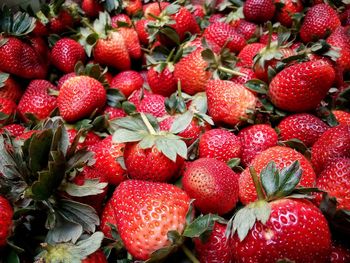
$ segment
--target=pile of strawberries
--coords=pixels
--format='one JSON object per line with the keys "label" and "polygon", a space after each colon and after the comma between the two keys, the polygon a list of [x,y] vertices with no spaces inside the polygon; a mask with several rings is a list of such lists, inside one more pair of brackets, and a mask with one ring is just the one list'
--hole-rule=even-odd
{"label": "pile of strawberries", "polygon": [[25,7],[14,10],[2,5],[0,14],[0,262],[74,263],[79,262],[186,262],[201,263],[350,262],[350,2],[346,0],[323,1],[319,0],[223,0],[212,1],[190,0],[165,1],[117,0],[52,0],[43,4],[40,11]]}

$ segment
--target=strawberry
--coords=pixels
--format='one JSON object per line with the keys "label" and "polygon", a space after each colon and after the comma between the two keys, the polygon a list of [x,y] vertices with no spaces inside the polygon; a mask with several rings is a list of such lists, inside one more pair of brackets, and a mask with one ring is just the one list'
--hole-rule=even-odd
{"label": "strawberry", "polygon": [[121,91],[125,96],[126,97],[128,97],[135,91],[142,88],[144,82],[142,77],[140,73],[136,71],[129,70],[118,73],[114,78],[113,77],[111,84],[111,88],[115,88]]}
{"label": "strawberry", "polygon": [[103,114],[108,116],[108,119],[111,120],[124,117],[126,116],[125,112],[120,108],[110,107],[112,106],[106,106],[104,110]]}
{"label": "strawberry", "polygon": [[124,25],[131,26],[132,24],[130,17],[125,14],[115,14],[111,19],[111,26],[114,28],[118,28],[120,23],[122,23]]}
{"label": "strawberry", "polygon": [[115,226],[117,222],[115,216],[113,203],[111,198],[105,205],[101,217],[101,221],[100,228],[106,238],[112,239],[113,238],[112,233],[111,225],[113,225]]}
{"label": "strawberry", "polygon": [[144,92],[144,94],[142,98],[138,95],[142,92],[139,90],[135,92],[129,97],[129,101],[135,104],[136,108],[138,112],[148,113],[151,114],[156,117],[162,117],[166,115],[165,102],[165,97],[162,96],[158,94],[153,94],[148,92]]}
{"label": "strawberry", "polygon": [[144,16],[147,19],[151,20],[155,20],[154,16],[158,17],[161,13],[169,4],[168,2],[161,2],[157,3],[150,3],[143,6]]}
{"label": "strawberry", "polygon": [[103,7],[102,6],[99,2],[98,0],[83,0],[81,4],[81,7],[85,14],[90,17],[97,17],[99,13],[103,11]]}
{"label": "strawberry", "polygon": [[130,16],[136,15],[138,13],[142,11],[142,4],[141,0],[124,0],[123,2],[123,6],[125,9],[126,13]]}
{"label": "strawberry", "polygon": [[106,263],[108,262],[105,255],[104,254],[102,250],[97,250],[97,251],[90,255],[88,257],[81,261],[83,263]]}
{"label": "strawberry", "polygon": [[140,43],[137,32],[134,28],[121,27],[117,29],[119,30],[118,31],[122,36],[124,40],[125,45],[128,51],[130,58],[136,60],[141,58],[142,56],[141,46]]}
{"label": "strawberry", "polygon": [[[271,147],[257,155],[250,164],[256,171],[259,175],[262,170],[270,161],[274,161],[279,169],[285,168],[293,162],[299,160],[302,171],[302,174],[299,186],[300,185],[306,187],[311,187],[315,185],[316,175],[312,167],[310,162],[300,153],[290,148],[279,146]],[[239,196],[240,200],[243,204],[247,204],[256,200],[257,196],[255,191],[253,182],[248,168],[246,168],[240,177],[239,182]]]}
{"label": "strawberry", "polygon": [[35,26],[32,32],[31,31],[32,35],[41,37],[46,36],[49,34],[47,25],[42,23],[41,21],[37,19],[35,22]]}
{"label": "strawberry", "polygon": [[239,84],[243,84],[243,85],[250,80],[255,79],[257,78],[253,70],[249,68],[247,68],[241,67],[240,69],[239,67],[239,72],[245,74],[242,76],[235,76],[230,79],[233,83]]}
{"label": "strawberry", "polygon": [[[209,44],[213,43],[221,48],[226,44],[226,47],[230,49],[231,52],[237,53],[243,49],[243,48],[246,44],[245,38],[240,34],[236,32],[235,28],[230,25],[226,23],[221,22],[217,22],[209,25],[205,30],[203,34],[203,37],[207,40]],[[228,43],[227,39],[229,39]]]}
{"label": "strawberry", "polygon": [[346,71],[350,71],[350,30],[346,28],[342,27],[337,27],[334,31],[327,39],[327,43],[334,47],[339,48],[339,58],[337,58],[336,62],[337,66]]}
{"label": "strawberry", "polygon": [[170,231],[174,230],[181,234],[184,229],[186,221],[186,214],[190,205],[190,199],[185,192],[173,185],[162,183],[149,182],[136,180],[127,180],[118,186],[111,199],[114,207],[115,216],[117,221],[117,229],[124,244],[129,253],[136,259],[145,260],[149,259],[151,253],[170,244],[166,234]]}
{"label": "strawberry", "polygon": [[243,165],[247,167],[255,157],[265,150],[269,148],[277,145],[278,137],[276,132],[270,125],[264,124],[258,124],[250,126],[243,129],[238,133],[238,137],[241,141],[242,149],[241,161]]}
{"label": "strawberry", "polygon": [[74,71],[75,65],[78,61],[85,62],[86,57],[84,49],[79,43],[72,39],[68,38],[62,38],[56,42],[51,51],[52,63],[57,68],[65,73],[69,73]]}
{"label": "strawberry", "polygon": [[48,81],[44,80],[32,80],[28,86],[19,102],[18,106],[18,110],[23,120],[27,120],[26,114],[30,114],[34,115],[37,119],[44,119],[50,116],[51,112],[57,107],[57,97],[50,95],[50,89],[57,90],[55,86]]}
{"label": "strawberry", "polygon": [[10,124],[5,126],[0,129],[0,134],[5,132],[5,131],[9,133],[11,136],[15,137],[19,136],[23,134],[25,130],[25,127],[19,124]]}
{"label": "strawberry", "polygon": [[303,142],[306,146],[311,147],[319,138],[329,127],[321,120],[315,116],[310,114],[305,113],[296,114],[290,115],[286,117],[282,120],[278,126],[280,132],[280,136],[282,140],[286,140],[297,139]]}
{"label": "strawberry", "polygon": [[237,57],[239,58],[239,62],[237,64],[238,66],[247,67],[253,67],[254,62],[253,61],[254,57],[258,54],[261,49],[265,47],[265,45],[260,43],[253,43],[245,46],[240,52]]}
{"label": "strawberry", "polygon": [[10,228],[12,224],[13,209],[8,201],[8,200],[1,196],[0,197],[0,215],[1,219],[0,226],[0,247],[4,247],[7,243],[7,236],[8,238],[10,232]]}
{"label": "strawberry", "polygon": [[[87,147],[88,150],[92,150],[97,143],[101,141],[100,137],[91,131],[88,131],[88,132],[79,138],[79,142],[77,146],[77,149],[81,149],[82,148]],[[73,129],[67,129],[68,136],[70,144],[73,143],[74,138],[77,136],[78,132],[76,129],[72,128]]]}
{"label": "strawberry", "polygon": [[293,65],[284,69],[277,74],[272,80],[269,87],[268,95],[273,104],[280,109],[295,112],[301,112],[315,109],[321,101],[326,95],[332,84],[335,78],[335,71],[329,63],[323,60],[316,60]]}
{"label": "strawberry", "polygon": [[146,45],[150,44],[149,43],[149,34],[147,30],[147,26],[150,20],[145,19],[141,19],[135,22],[135,29],[138,35],[139,40],[141,44]]}
{"label": "strawberry", "polygon": [[78,76],[67,79],[63,84],[60,91],[57,101],[58,108],[63,119],[69,122],[73,122],[83,118],[88,117],[97,110],[102,109],[106,102],[106,92],[104,88],[100,82],[93,78],[86,76]]}
{"label": "strawberry", "polygon": [[271,0],[248,0],[244,3],[243,8],[243,10],[244,16],[247,21],[258,23],[262,23],[267,22],[267,21],[272,19],[275,13],[275,9],[276,9],[273,1]]}
{"label": "strawberry", "polygon": [[65,74],[62,76],[61,77],[58,81],[57,86],[58,90],[60,90],[64,82],[70,78],[73,77],[77,76],[75,72],[70,72],[72,73]]}
{"label": "strawberry", "polygon": [[338,125],[340,126],[333,127],[324,132],[314,144],[312,147],[311,153],[312,159],[312,163],[317,174],[321,173],[328,162],[335,158],[342,157],[350,157],[350,126],[344,125]]}
{"label": "strawberry", "polygon": [[[336,197],[337,201],[337,209],[346,209],[350,210],[350,195],[348,190],[350,186],[349,184],[350,180],[350,158],[336,158],[328,163],[317,179],[317,186],[318,188],[327,192],[329,196]],[[319,193],[318,198],[318,202],[323,198]]]}
{"label": "strawberry", "polygon": [[61,8],[58,12],[58,13],[53,15],[50,19],[49,26],[50,32],[57,34],[63,33],[65,31],[69,30],[69,29],[74,27],[75,20],[74,19],[72,15],[67,9],[63,8]]}
{"label": "strawberry", "polygon": [[174,75],[176,80],[181,82],[181,87],[184,92],[190,95],[192,95],[198,92],[204,91],[207,83],[212,74],[208,71],[206,71],[208,64],[203,58],[201,54],[202,49],[197,49],[186,57],[182,58],[176,65],[175,63],[175,68]]}
{"label": "strawberry", "polygon": [[333,263],[345,263],[350,262],[350,250],[344,246],[337,244],[333,242],[331,248],[330,262]]}
{"label": "strawberry", "polygon": [[0,72],[0,97],[9,99],[17,103],[22,95],[22,91],[20,85],[15,81],[13,77],[6,73]]}
{"label": "strawberry", "polygon": [[298,0],[286,0],[282,1],[280,0],[276,0],[275,3],[282,3],[283,5],[276,13],[276,20],[282,24],[282,25],[287,27],[291,27],[293,23],[293,16],[297,13],[301,13],[303,10],[303,6],[302,1]]}
{"label": "strawberry", "polygon": [[194,239],[195,247],[197,253],[199,258],[200,262],[205,263],[219,262],[224,263],[232,263],[232,249],[228,240],[225,235],[226,226],[222,224],[215,223],[212,231],[208,239],[204,243],[198,238]]}
{"label": "strawberry", "polygon": [[227,124],[233,126],[240,123],[242,120],[242,118],[248,118],[247,111],[250,110],[254,110],[257,100],[253,93],[246,89],[243,85],[234,83],[229,81],[217,80],[210,80],[206,86],[206,90],[208,102],[208,111],[213,120],[217,124],[222,123]]}
{"label": "strawberry", "polygon": [[150,87],[153,93],[159,94],[166,97],[170,96],[170,95],[176,91],[177,87],[177,82],[172,71],[167,67],[159,73],[155,68],[156,67],[152,67],[148,70],[147,75],[147,80]]}
{"label": "strawberry", "polygon": [[227,130],[219,128],[216,129],[212,129],[206,132],[200,137],[199,144],[199,157],[202,158],[206,157],[211,158],[215,158],[222,161],[226,162],[233,158],[240,158],[242,150],[241,140],[233,133]]}
{"label": "strawberry", "polygon": [[0,124],[3,124],[7,122],[12,122],[15,114],[16,114],[17,106],[14,101],[5,98],[1,98],[0,96]]}
{"label": "strawberry", "polygon": [[339,110],[333,110],[332,112],[334,115],[336,119],[339,123],[339,124],[348,125],[350,126],[350,113],[345,111]]}
{"label": "strawberry", "polygon": [[326,37],[330,33],[331,33],[341,24],[336,12],[332,7],[327,4],[321,3],[323,4],[318,4],[310,8],[307,12],[304,18],[302,25],[300,29],[300,36],[301,40],[305,43],[318,40],[318,39]]}
{"label": "strawberry", "polygon": [[236,30],[236,32],[242,35],[247,41],[252,38],[257,34],[258,28],[256,24],[249,22],[243,19],[240,19],[233,24],[233,25]]}
{"label": "strawberry", "polygon": [[27,131],[24,131],[26,132],[19,134],[21,135],[16,136],[15,139],[17,141],[21,141],[19,140],[25,141],[32,137],[32,135],[37,133],[40,131],[36,130],[31,130]]}
{"label": "strawberry", "polygon": [[204,214],[211,213],[222,215],[227,213],[235,207],[238,200],[238,175],[233,172],[223,161],[211,158],[201,158],[186,166],[182,181],[184,191],[188,194],[191,199],[195,199],[194,204],[197,209]]}

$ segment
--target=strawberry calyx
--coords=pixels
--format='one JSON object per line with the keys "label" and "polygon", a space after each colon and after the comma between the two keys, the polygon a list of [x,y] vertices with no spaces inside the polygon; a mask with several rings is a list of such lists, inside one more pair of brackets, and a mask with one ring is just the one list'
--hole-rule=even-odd
{"label": "strawberry calyx", "polygon": [[[16,36],[17,37],[22,37],[29,34],[34,29],[36,20],[34,17],[32,17],[27,13],[19,11],[13,15],[10,10],[7,6],[3,6],[0,11],[0,31],[4,33],[4,35]],[[4,41],[4,37],[1,41],[2,42]]]}
{"label": "strawberry calyx", "polygon": [[9,79],[10,75],[10,74],[4,72],[0,72],[0,88],[4,87],[6,84],[5,84],[8,79]]}

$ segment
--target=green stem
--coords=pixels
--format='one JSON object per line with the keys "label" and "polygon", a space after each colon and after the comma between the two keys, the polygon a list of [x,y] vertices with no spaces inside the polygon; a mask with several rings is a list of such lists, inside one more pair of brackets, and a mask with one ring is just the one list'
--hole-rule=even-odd
{"label": "green stem", "polygon": [[172,49],[166,60],[166,63],[169,63],[171,60],[174,54],[175,50],[175,49],[176,48]]}
{"label": "green stem", "polygon": [[254,185],[255,186],[258,198],[258,200],[265,200],[265,196],[263,192],[261,184],[256,172],[253,166],[250,166],[249,168],[252,179],[253,179]]}
{"label": "green stem", "polygon": [[96,33],[95,29],[93,27],[89,22],[87,19],[82,19],[82,24],[89,28],[92,32]]}
{"label": "green stem", "polygon": [[200,263],[200,262],[193,254],[185,245],[181,245],[181,248],[188,258],[189,259],[190,259],[192,263]]}
{"label": "green stem", "polygon": [[150,123],[145,114],[141,112],[140,114],[142,119],[148,130],[151,135],[156,135],[156,132],[153,127]]}
{"label": "green stem", "polygon": [[230,69],[222,66],[219,66],[218,69],[219,70],[223,72],[237,76],[247,77],[246,76],[246,74],[233,70]]}
{"label": "green stem", "polygon": [[270,49],[271,42],[272,38],[272,34],[273,30],[271,22],[270,22],[267,24],[268,28],[268,35],[269,33],[268,37],[268,41],[266,49]]}

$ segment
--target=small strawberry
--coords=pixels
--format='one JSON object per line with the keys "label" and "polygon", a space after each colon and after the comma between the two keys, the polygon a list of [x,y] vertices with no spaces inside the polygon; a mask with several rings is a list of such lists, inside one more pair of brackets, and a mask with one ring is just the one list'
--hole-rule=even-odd
{"label": "small strawberry", "polygon": [[349,28],[339,27],[334,30],[334,31],[327,39],[327,43],[334,47],[339,48],[339,56],[336,61],[336,64],[342,69],[346,71],[350,71],[350,32]]}
{"label": "small strawberry", "polygon": [[248,0],[244,3],[243,8],[243,10],[244,16],[247,21],[258,23],[263,23],[269,21],[267,20],[272,20],[273,17],[275,13],[276,8],[273,1],[271,0]]}
{"label": "small strawberry", "polygon": [[11,136],[16,137],[22,135],[25,131],[25,127],[19,124],[10,124],[5,126],[0,129],[0,134],[5,132],[5,131],[11,135]]}
{"label": "small strawberry", "polygon": [[72,39],[68,38],[63,38],[58,40],[53,47],[51,52],[52,64],[60,70],[66,73],[74,72],[74,67],[78,61],[85,62],[86,57],[84,49],[79,43]]}
{"label": "small strawberry", "polygon": [[149,43],[149,34],[147,30],[148,27],[147,26],[150,20],[145,19],[141,19],[135,22],[135,29],[138,35],[140,43],[143,45],[148,45]]}
{"label": "small strawberry", "polygon": [[63,84],[60,91],[59,95],[57,99],[57,103],[59,110],[60,114],[65,121],[70,122],[74,122],[85,117],[88,117],[97,110],[102,109],[106,102],[106,92],[104,88],[101,83],[97,80],[93,78],[86,76],[78,76],[67,79]]}
{"label": "small strawberry", "polygon": [[140,95],[141,91],[139,90],[135,92],[129,97],[129,101],[135,104],[136,108],[138,112],[148,113],[156,117],[162,117],[167,114],[166,113],[165,104],[165,99],[162,95],[149,93],[150,92],[143,92],[143,94],[140,99]]}
{"label": "small strawberry", "polygon": [[140,73],[136,71],[131,70],[127,70],[119,73],[113,78],[110,86],[119,90],[126,96],[124,97],[129,97],[133,92],[142,88],[144,82],[142,77]]}
{"label": "small strawberry", "polygon": [[313,144],[311,152],[312,159],[312,163],[317,174],[321,173],[328,162],[335,158],[342,157],[350,157],[350,126],[344,125],[338,125],[340,126],[333,127],[324,132],[314,144]]}
{"label": "small strawberry", "polygon": [[104,115],[107,115],[109,120],[111,120],[119,118],[125,117],[126,115],[123,109],[119,108],[112,107],[110,106],[106,106],[103,112]]}
{"label": "small strawberry", "polygon": [[111,24],[113,28],[118,28],[119,26],[119,24],[124,24],[122,25],[130,26],[132,25],[132,21],[131,21],[130,17],[125,14],[115,14],[111,19]]}
{"label": "small strawberry", "polygon": [[301,13],[303,10],[303,6],[302,1],[298,0],[286,0],[282,1],[280,0],[276,0],[275,3],[281,3],[284,5],[279,9],[277,10],[276,15],[276,20],[282,24],[282,25],[287,27],[291,27],[293,23],[293,16],[297,13]]}
{"label": "small strawberry", "polygon": [[239,58],[239,60],[237,64],[238,66],[247,67],[253,67],[254,63],[253,59],[259,52],[259,51],[265,47],[265,45],[260,43],[250,43],[252,44],[247,44],[240,52],[237,57]]}
{"label": "small strawberry", "polygon": [[102,250],[97,250],[97,251],[90,255],[81,262],[83,263],[106,263],[108,262],[105,255]]}
{"label": "small strawberry", "polygon": [[280,136],[282,140],[286,140],[297,139],[303,142],[306,146],[311,147],[319,138],[329,127],[321,120],[315,116],[310,114],[305,113],[296,114],[290,115],[286,117],[282,120],[278,126],[280,132]]}
{"label": "small strawberry", "polygon": [[51,112],[57,107],[57,98],[50,94],[50,89],[57,90],[55,86],[48,81],[44,80],[32,80],[28,86],[19,102],[18,106],[18,110],[21,116],[25,120],[27,120],[26,114],[30,114],[34,115],[37,119],[44,119],[50,116]]}
{"label": "small strawberry", "polygon": [[16,103],[11,100],[5,98],[1,98],[0,96],[0,124],[4,124],[7,123],[12,122],[16,113],[17,107]]}
{"label": "small strawberry", "polygon": [[349,125],[350,127],[350,113],[342,110],[333,110],[332,112],[334,115],[336,119],[339,123],[340,124],[345,125]]}
{"label": "small strawberry", "polygon": [[254,110],[256,105],[257,100],[253,93],[246,89],[243,85],[234,83],[229,81],[217,80],[210,80],[206,86],[206,90],[208,102],[208,111],[213,120],[217,124],[221,123],[226,124],[233,126],[240,123],[242,119],[248,117],[247,110]]}
{"label": "small strawberry", "polygon": [[[100,137],[93,132],[92,131],[88,131],[79,138],[79,142],[77,146],[77,149],[81,149],[82,148],[87,147],[88,150],[92,150],[96,144],[100,142],[101,141]],[[74,140],[78,133],[79,132],[75,129],[73,128],[71,129],[67,129],[68,136],[70,144],[72,144]]]}
{"label": "small strawberry", "polygon": [[147,19],[151,20],[155,20],[154,16],[155,17],[159,16],[161,13],[169,4],[168,2],[159,2],[155,3],[150,3],[143,6],[144,16]]}
{"label": "small strawberry", "polygon": [[72,15],[68,9],[61,7],[58,12],[51,17],[50,18],[49,25],[50,32],[57,34],[60,34],[74,27],[75,20]]}
{"label": "small strawberry", "polygon": [[206,157],[209,158],[214,158],[226,162],[233,158],[241,158],[242,147],[240,139],[233,133],[224,129],[218,128],[216,129],[212,129],[206,132],[200,137],[199,144],[199,157],[202,158]]}
{"label": "small strawberry", "polygon": [[1,196],[0,197],[0,215],[1,219],[0,224],[0,248],[5,246],[7,243],[7,239],[9,235],[10,231],[10,228],[12,224],[13,210],[13,209],[8,201],[8,200]]}
{"label": "small strawberry", "polygon": [[235,25],[233,25],[237,32],[238,33],[242,35],[247,41],[252,38],[256,35],[258,30],[258,26],[255,24],[247,21],[243,19],[240,19],[233,24]]}
{"label": "small strawberry", "polygon": [[230,79],[233,83],[241,84],[243,85],[250,80],[255,79],[257,78],[253,70],[249,68],[247,68],[241,67],[240,69],[239,67],[239,72],[245,74],[241,76],[235,76]]}
{"label": "small strawberry", "polygon": [[22,91],[20,86],[19,83],[16,82],[13,77],[6,73],[0,72],[0,97],[9,99],[15,102],[18,102],[21,97],[23,92]]}
{"label": "small strawberry", "polygon": [[302,24],[300,31],[300,36],[301,40],[305,43],[317,40],[325,37],[330,33],[331,33],[341,24],[336,12],[332,7],[327,4],[323,3],[322,4],[318,4],[310,8],[307,12]]}
{"label": "small strawberry", "polygon": [[136,15],[138,13],[142,11],[142,1],[140,0],[124,0],[123,2],[123,6],[125,9],[126,13],[130,16]]}
{"label": "small strawberry", "polygon": [[81,3],[81,7],[85,14],[90,17],[93,18],[98,16],[99,12],[101,12],[103,11],[103,7],[102,6],[99,2],[98,0],[83,0]]}
{"label": "small strawberry", "polygon": [[190,199],[185,192],[173,185],[162,183],[149,182],[136,180],[127,180],[117,187],[112,197],[111,201],[114,207],[115,217],[117,221],[117,228],[121,238],[127,250],[135,259],[146,260],[150,258],[151,253],[170,244],[167,235],[169,231],[176,231],[181,234],[183,232],[186,222],[186,215],[190,205]]}
{"label": "small strawberry", "polygon": [[284,69],[277,74],[272,80],[269,87],[268,95],[273,104],[280,109],[295,112],[302,112],[315,109],[326,95],[332,84],[335,78],[335,72],[332,66],[327,62],[323,60],[316,60],[293,65]]}
{"label": "small strawberry", "polygon": [[147,73],[147,80],[152,92],[167,97],[169,96],[176,91],[177,87],[177,82],[174,76],[174,73],[167,67],[160,72],[159,73],[155,67],[150,67]]}
{"label": "small strawberry", "polygon": [[211,213],[222,215],[227,213],[235,207],[238,200],[238,175],[233,172],[223,161],[211,158],[200,158],[186,166],[182,181],[184,191],[188,194],[191,199],[195,199],[194,204],[199,211],[204,214]]}
{"label": "small strawberry", "polygon": [[238,133],[238,137],[241,141],[242,146],[242,150],[241,161],[243,165],[247,167],[255,157],[255,156],[259,155],[262,151],[266,150],[269,148],[277,145],[278,137],[276,132],[270,125],[264,124],[258,124],[250,126],[243,129]]}

